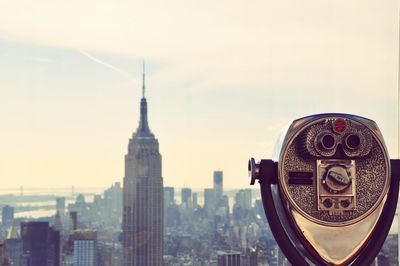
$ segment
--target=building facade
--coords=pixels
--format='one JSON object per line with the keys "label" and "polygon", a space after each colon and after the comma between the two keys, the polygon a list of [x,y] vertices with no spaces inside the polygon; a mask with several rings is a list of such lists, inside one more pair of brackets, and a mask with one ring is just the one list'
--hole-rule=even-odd
{"label": "building facade", "polygon": [[97,232],[93,230],[77,230],[72,233],[73,249],[73,266],[94,266],[98,265],[97,260]]}
{"label": "building facade", "polygon": [[59,212],[60,216],[64,216],[65,214],[65,197],[57,197],[56,200],[56,211]]}
{"label": "building facade", "polygon": [[115,182],[111,187],[104,191],[104,198],[106,211],[107,215],[112,216],[122,217],[122,190],[121,183],[119,182]]}
{"label": "building facade", "polygon": [[213,187],[215,194],[215,199],[217,204],[222,197],[223,193],[223,172],[221,171],[214,171],[213,176]]}
{"label": "building facade", "polygon": [[164,204],[165,206],[169,206],[175,203],[174,194],[174,187],[164,187]]}
{"label": "building facade", "polygon": [[192,190],[189,188],[182,188],[181,191],[181,204],[184,208],[188,208],[192,206]]}
{"label": "building facade", "polygon": [[192,195],[192,202],[193,208],[197,208],[198,204],[198,196],[197,192],[194,192]]}
{"label": "building facade", "polygon": [[54,266],[61,265],[61,253],[60,236],[60,232],[55,230],[51,227],[49,227],[49,222],[22,222],[21,225],[22,255],[22,259],[21,264],[24,266]]}
{"label": "building facade", "polygon": [[215,193],[214,189],[204,189],[204,208],[208,216],[213,215],[216,205],[215,197]]}
{"label": "building facade", "polygon": [[148,123],[147,112],[147,102],[145,96],[145,80],[143,71],[143,86],[142,97],[140,105],[140,117],[139,126],[129,141],[128,148],[128,152],[125,158],[125,175],[123,183],[123,228],[124,266],[139,265],[162,265],[163,251],[163,185],[161,156],[159,152],[159,145],[158,141],[150,130]]}
{"label": "building facade", "polygon": [[248,209],[248,210],[252,208],[252,193],[251,189],[241,189],[236,193],[235,198],[235,203],[244,209]]}
{"label": "building facade", "polygon": [[218,261],[217,265],[220,266],[240,266],[240,252],[235,252],[231,251],[233,252],[218,252]]}
{"label": "building facade", "polygon": [[12,224],[14,217],[14,207],[12,207],[8,205],[7,205],[2,208],[2,224],[3,228],[4,228],[8,229]]}

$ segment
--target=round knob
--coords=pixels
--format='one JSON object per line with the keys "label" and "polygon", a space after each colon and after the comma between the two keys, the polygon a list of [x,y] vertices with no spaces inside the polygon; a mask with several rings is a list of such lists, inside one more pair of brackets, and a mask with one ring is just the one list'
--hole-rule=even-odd
{"label": "round knob", "polygon": [[330,193],[340,193],[344,191],[350,186],[351,182],[351,178],[350,178],[346,168],[342,166],[337,165],[330,167],[326,173],[325,177],[322,181],[323,184]]}
{"label": "round knob", "polygon": [[257,178],[258,180],[259,178],[259,173],[260,171],[259,164],[256,163],[254,158],[251,158],[248,163],[248,168],[250,183],[250,185],[254,185]]}

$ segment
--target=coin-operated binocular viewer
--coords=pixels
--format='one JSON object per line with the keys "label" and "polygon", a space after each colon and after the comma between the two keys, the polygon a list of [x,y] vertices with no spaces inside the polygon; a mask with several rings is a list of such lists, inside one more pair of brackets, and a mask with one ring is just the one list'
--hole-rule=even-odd
{"label": "coin-operated binocular viewer", "polygon": [[390,160],[380,130],[374,121],[362,117],[345,114],[319,114],[295,120],[290,126],[278,145],[277,160],[262,160],[257,164],[253,158],[249,161],[249,172],[252,184],[259,180],[264,208],[271,229],[278,244],[292,265],[370,265],[382,247],[390,228],[395,213],[398,197],[400,160]]}

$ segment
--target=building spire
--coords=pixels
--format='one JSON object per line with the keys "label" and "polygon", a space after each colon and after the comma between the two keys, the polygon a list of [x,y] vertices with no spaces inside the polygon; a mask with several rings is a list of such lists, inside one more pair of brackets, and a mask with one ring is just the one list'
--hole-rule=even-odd
{"label": "building spire", "polygon": [[142,72],[143,70],[142,77],[142,98],[145,98],[145,62],[143,59],[143,68]]}
{"label": "building spire", "polygon": [[148,124],[147,109],[147,101],[145,97],[145,64],[143,60],[142,87],[142,97],[140,105],[140,118],[139,125],[136,131],[135,136],[138,138],[154,138],[154,136],[151,132]]}

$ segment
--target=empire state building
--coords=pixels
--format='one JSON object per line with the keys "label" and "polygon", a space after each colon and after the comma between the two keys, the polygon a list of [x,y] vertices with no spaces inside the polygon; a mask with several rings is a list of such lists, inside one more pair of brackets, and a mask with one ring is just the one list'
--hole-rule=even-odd
{"label": "empire state building", "polygon": [[145,96],[145,75],[143,66],[143,77],[142,98],[140,104],[140,119],[138,128],[129,141],[128,148],[128,152],[125,157],[125,176],[123,182],[123,254],[124,266],[157,266],[162,265],[163,249],[163,184],[161,160],[158,141],[150,130],[148,123],[147,112],[147,102]]}

